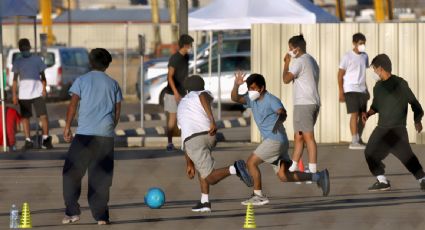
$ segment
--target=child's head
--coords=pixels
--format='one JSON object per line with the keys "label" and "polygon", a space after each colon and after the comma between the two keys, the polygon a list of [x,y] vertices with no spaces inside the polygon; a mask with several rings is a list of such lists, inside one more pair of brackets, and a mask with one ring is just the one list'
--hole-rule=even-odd
{"label": "child's head", "polygon": [[30,51],[31,47],[30,42],[27,38],[23,38],[19,40],[18,43],[19,50],[22,52],[25,51]]}
{"label": "child's head", "polygon": [[204,89],[205,83],[202,77],[198,75],[192,75],[185,79],[184,84],[184,88],[188,91],[203,91]]}
{"label": "child's head", "polygon": [[390,58],[385,54],[379,54],[372,60],[371,65],[373,68],[375,73],[379,76],[381,76],[383,72],[385,72],[389,74],[391,74],[392,68],[392,64]]}
{"label": "child's head", "polygon": [[180,36],[179,41],[178,40],[180,50],[183,49],[185,53],[189,53],[192,47],[192,44],[194,40],[190,35],[184,34]]}
{"label": "child's head", "polygon": [[264,92],[266,89],[266,84],[265,79],[261,74],[253,73],[246,79],[246,83],[249,91],[261,91],[260,93]]}
{"label": "child's head", "polygon": [[112,61],[112,57],[111,55],[106,49],[102,48],[95,48],[90,51],[89,58],[90,63],[91,67],[95,70],[104,71],[109,67],[109,65]]}
{"label": "child's head", "polygon": [[365,48],[366,38],[364,34],[360,33],[355,33],[352,38],[353,46],[360,52],[365,52]]}
{"label": "child's head", "polygon": [[302,34],[296,36],[294,36],[289,39],[288,43],[290,51],[291,51],[298,56],[299,53],[305,53],[306,51],[306,42]]}

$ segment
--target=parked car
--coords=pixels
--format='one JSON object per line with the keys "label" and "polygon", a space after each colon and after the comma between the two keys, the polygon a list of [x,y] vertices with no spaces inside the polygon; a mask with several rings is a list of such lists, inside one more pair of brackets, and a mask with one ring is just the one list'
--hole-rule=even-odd
{"label": "parked car", "polygon": [[[63,99],[68,98],[68,91],[75,79],[80,76],[90,71],[89,63],[88,52],[85,48],[54,47],[49,47],[46,54],[43,58],[47,68],[45,71],[47,85],[46,89],[49,97]],[[8,54],[6,64],[7,85],[6,90],[10,90],[13,83],[13,79],[14,73],[10,70],[12,70],[13,61],[20,57],[22,53],[17,49],[11,49]]]}
{"label": "parked car", "polygon": [[[246,72],[248,77],[251,69],[250,62],[250,53],[246,52],[245,53],[227,54],[221,56],[221,102],[224,104],[231,104],[235,103],[231,99],[231,93],[234,83],[234,71],[241,70]],[[145,103],[150,104],[159,104],[163,105],[163,98],[165,93],[165,89],[167,85],[167,74],[163,74],[154,78],[145,80]],[[212,59],[212,74],[210,78],[208,75],[208,60],[199,61],[196,69],[197,74],[201,75],[205,82],[205,89],[211,91],[214,96],[214,101],[218,102],[218,73],[217,71],[218,61],[217,57]],[[246,83],[239,88],[239,93],[243,94],[247,92]],[[193,65],[189,70],[192,75],[193,72]],[[139,85],[140,81],[138,81],[137,86]]]}
{"label": "parked car", "polygon": [[[242,53],[246,52],[250,52],[250,36],[241,36],[239,37],[227,37],[223,38],[222,49],[222,54]],[[168,69],[168,59],[165,61],[160,61],[150,65],[147,68],[146,79],[151,79],[161,75],[167,73]],[[210,54],[209,48],[209,44],[206,43],[198,47],[197,54],[197,60],[198,62],[208,58]],[[212,58],[216,58],[218,51],[218,44],[216,39],[212,44]],[[191,57],[190,63],[193,64],[193,58]]]}

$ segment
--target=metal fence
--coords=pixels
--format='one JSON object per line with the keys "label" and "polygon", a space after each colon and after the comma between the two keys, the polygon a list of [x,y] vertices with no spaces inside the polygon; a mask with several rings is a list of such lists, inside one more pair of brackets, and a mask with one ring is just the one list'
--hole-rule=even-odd
{"label": "metal fence", "polygon": [[[316,140],[320,143],[333,143],[351,141],[351,136],[349,126],[349,116],[346,112],[345,104],[339,103],[338,98],[337,72],[342,55],[352,49],[352,35],[357,32],[364,33],[367,39],[366,48],[370,60],[379,53],[386,53],[391,58],[393,65],[393,73],[407,80],[411,88],[421,103],[425,103],[425,41],[425,24],[417,23],[386,23],[382,24],[370,23],[343,23],[339,24],[315,24],[311,25],[275,24],[260,24],[252,26],[252,72],[262,73],[266,78],[267,90],[280,97],[288,112],[288,118],[285,124],[289,139],[293,140],[293,117],[292,84],[284,85],[282,81],[283,61],[284,56],[288,49],[288,41],[290,37],[302,33],[307,41],[307,52],[316,59],[320,67],[320,74],[319,91],[322,103],[319,117],[315,129]],[[408,128],[409,140],[413,142],[422,143],[422,136],[416,134],[413,122],[413,113],[409,110],[408,119]],[[363,134],[363,140],[367,141],[377,122],[378,117],[374,116],[368,121]],[[373,99],[373,87],[375,83],[370,76],[373,72],[370,68],[367,72],[367,85]],[[257,127],[252,125],[251,141],[258,143],[261,139]],[[372,103],[370,99],[368,106]]]}

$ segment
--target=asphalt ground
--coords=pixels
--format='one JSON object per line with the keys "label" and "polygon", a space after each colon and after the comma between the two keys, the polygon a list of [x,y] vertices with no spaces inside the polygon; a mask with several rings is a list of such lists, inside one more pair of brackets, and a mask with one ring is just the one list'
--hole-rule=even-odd
{"label": "asphalt ground", "polygon": [[[87,176],[83,182],[83,189],[80,201],[82,208],[81,220],[74,225],[62,225],[61,220],[64,214],[61,173],[66,146],[52,150],[21,153],[0,153],[0,229],[7,229],[9,221],[9,209],[13,203],[21,207],[23,202],[28,202],[30,206],[33,228],[38,229],[190,229],[242,229],[245,220],[246,208],[239,203],[249,197],[252,192],[235,176],[226,179],[211,188],[210,199],[212,203],[212,212],[205,214],[192,213],[190,209],[201,198],[197,180],[189,180],[185,174],[185,161],[181,152],[167,153],[161,148],[128,148],[116,149],[114,179],[111,190],[110,211],[112,224],[108,226],[97,226],[89,211],[86,197],[87,191]],[[419,189],[419,184],[397,159],[391,155],[385,161],[388,178],[391,180],[392,190],[384,192],[368,192],[367,188],[376,180],[369,173],[362,151],[348,150],[346,145],[319,145],[319,169],[328,168],[330,172],[331,191],[328,197],[323,197],[316,185],[288,183],[280,183],[269,165],[261,165],[264,192],[270,199],[270,204],[259,207],[254,207],[256,224],[259,229],[391,229],[425,229],[425,193]],[[239,159],[246,159],[255,148],[255,144],[233,142],[231,143],[219,143],[213,154],[217,162],[217,167],[224,167]],[[166,193],[166,204],[160,209],[152,210],[143,203],[144,193],[151,187],[161,187]],[[425,145],[412,145],[421,163],[425,163]]]}

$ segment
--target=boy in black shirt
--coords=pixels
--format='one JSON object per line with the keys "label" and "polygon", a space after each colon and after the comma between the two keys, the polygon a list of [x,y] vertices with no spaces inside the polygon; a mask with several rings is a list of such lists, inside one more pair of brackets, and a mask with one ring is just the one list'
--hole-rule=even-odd
{"label": "boy in black shirt", "polygon": [[370,170],[373,175],[377,177],[377,182],[370,187],[368,191],[389,190],[391,187],[390,183],[384,175],[385,171],[385,165],[381,162],[390,153],[397,157],[404,165],[415,177],[419,181],[421,189],[425,192],[425,174],[421,165],[413,152],[409,143],[406,122],[408,107],[409,103],[414,113],[415,128],[417,132],[421,132],[422,128],[421,120],[424,114],[424,112],[420,104],[404,79],[391,74],[392,68],[390,58],[385,54],[380,54],[372,60],[371,66],[373,67],[375,74],[379,76],[379,80],[374,87],[374,98],[369,111],[362,114],[362,119],[364,123],[372,115],[379,112],[379,118],[378,125],[373,132],[369,140],[365,150],[365,156]]}
{"label": "boy in black shirt", "polygon": [[189,59],[189,54],[192,47],[193,39],[192,37],[186,34],[182,34],[179,39],[179,50],[174,54],[170,57],[168,65],[168,74],[167,78],[168,84],[165,90],[164,99],[164,109],[167,115],[167,134],[168,140],[167,151],[171,151],[174,150],[174,146],[172,142],[172,138],[173,132],[176,127],[177,121],[176,114],[177,110],[177,106],[181,99],[185,96],[186,92],[183,86],[184,80],[188,77]]}

